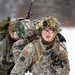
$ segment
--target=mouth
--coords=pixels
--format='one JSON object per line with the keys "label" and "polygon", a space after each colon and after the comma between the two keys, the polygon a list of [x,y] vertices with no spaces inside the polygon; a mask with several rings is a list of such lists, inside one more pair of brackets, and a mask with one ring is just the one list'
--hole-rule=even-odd
{"label": "mouth", "polygon": [[46,36],[46,38],[50,38],[50,36]]}

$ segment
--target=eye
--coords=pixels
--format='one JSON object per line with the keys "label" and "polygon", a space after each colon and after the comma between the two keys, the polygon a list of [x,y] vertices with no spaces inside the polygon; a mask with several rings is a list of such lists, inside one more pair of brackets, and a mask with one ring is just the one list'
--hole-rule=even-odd
{"label": "eye", "polygon": [[44,29],[41,31],[44,33],[48,32]]}
{"label": "eye", "polygon": [[42,32],[44,33],[48,33],[46,32],[50,33],[53,33],[53,29],[47,29],[49,30],[43,29]]}
{"label": "eye", "polygon": [[48,31],[49,33],[53,33],[53,29],[49,29]]}

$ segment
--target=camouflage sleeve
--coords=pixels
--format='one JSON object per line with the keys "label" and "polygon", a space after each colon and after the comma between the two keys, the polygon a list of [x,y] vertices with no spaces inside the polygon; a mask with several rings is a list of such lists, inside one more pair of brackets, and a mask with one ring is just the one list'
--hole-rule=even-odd
{"label": "camouflage sleeve", "polygon": [[32,56],[33,56],[35,52],[34,47],[32,43],[31,43],[27,45],[21,52],[18,58],[17,57],[17,62],[16,62],[14,67],[11,72],[11,75],[24,75],[24,73],[30,64],[31,64],[32,60]]}
{"label": "camouflage sleeve", "polygon": [[3,44],[4,43],[0,42],[0,66],[1,68],[3,57],[3,50],[4,46],[3,48]]}
{"label": "camouflage sleeve", "polygon": [[60,47],[60,51],[59,58],[61,59],[62,63],[62,68],[61,66],[57,67],[56,68],[56,72],[57,74],[55,75],[69,75],[70,70],[70,66],[68,56],[68,52],[65,45],[63,44],[62,43]]}
{"label": "camouflage sleeve", "polygon": [[13,54],[14,58],[15,63],[16,61],[16,60],[20,53],[23,48],[24,48],[25,44],[24,40],[22,39],[20,39],[14,43],[11,50]]}

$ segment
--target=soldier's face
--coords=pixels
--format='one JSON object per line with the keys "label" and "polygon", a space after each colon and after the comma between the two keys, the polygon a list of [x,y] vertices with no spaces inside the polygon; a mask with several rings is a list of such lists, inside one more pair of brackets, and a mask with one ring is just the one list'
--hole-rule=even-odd
{"label": "soldier's face", "polygon": [[55,35],[55,33],[53,29],[45,28],[43,29],[42,30],[42,36],[45,41],[50,42],[51,42]]}
{"label": "soldier's face", "polygon": [[10,35],[13,40],[18,40],[19,38],[16,32],[11,32]]}

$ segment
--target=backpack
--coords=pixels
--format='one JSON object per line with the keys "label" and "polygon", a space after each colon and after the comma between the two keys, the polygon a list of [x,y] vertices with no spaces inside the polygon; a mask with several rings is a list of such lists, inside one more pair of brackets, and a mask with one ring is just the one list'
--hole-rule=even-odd
{"label": "backpack", "polygon": [[0,23],[0,41],[4,39],[8,33],[8,29],[10,18],[8,16],[7,18],[2,20]]}

